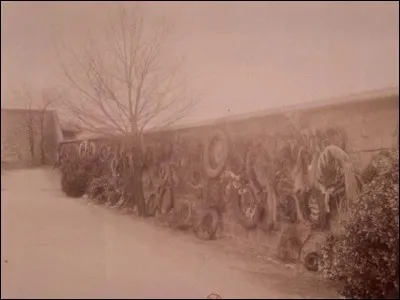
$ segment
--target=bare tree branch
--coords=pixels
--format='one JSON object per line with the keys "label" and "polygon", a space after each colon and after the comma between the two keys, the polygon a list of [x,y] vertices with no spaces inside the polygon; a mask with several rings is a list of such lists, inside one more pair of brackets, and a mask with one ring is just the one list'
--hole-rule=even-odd
{"label": "bare tree branch", "polygon": [[164,127],[169,125],[182,118],[196,104],[195,98],[183,96],[183,84],[177,80],[178,67],[168,68],[163,65],[166,43],[170,34],[170,28],[165,27],[158,31],[150,30],[138,8],[132,15],[120,4],[117,13],[103,32],[106,39],[95,40],[93,36],[88,38],[91,42],[89,47],[85,47],[79,55],[64,45],[63,49],[72,59],[71,63],[67,63],[62,59],[59,51],[57,52],[62,70],[68,83],[81,97],[68,97],[63,100],[64,105],[87,130],[94,131],[104,130],[108,132],[116,132],[122,134],[141,135],[149,124],[158,119],[164,118]]}

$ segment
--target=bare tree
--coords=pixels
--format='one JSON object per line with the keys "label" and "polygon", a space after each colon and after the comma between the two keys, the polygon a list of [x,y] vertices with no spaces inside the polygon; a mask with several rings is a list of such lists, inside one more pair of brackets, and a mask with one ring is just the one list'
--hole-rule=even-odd
{"label": "bare tree", "polygon": [[45,123],[46,119],[46,115],[50,107],[53,105],[61,98],[62,94],[55,90],[50,89],[42,91],[41,98],[38,99],[33,97],[31,92],[25,85],[23,96],[26,100],[27,117],[25,126],[27,131],[29,142],[31,159],[34,163],[36,160],[36,145],[39,144],[40,164],[43,165],[46,163],[45,146],[46,140]]}
{"label": "bare tree", "polygon": [[32,111],[32,105],[33,101],[29,94],[28,93],[27,105],[26,110],[27,108],[27,117],[25,121],[24,126],[26,129],[28,137],[31,162],[34,163],[35,161],[35,142],[34,121],[34,115]]}
{"label": "bare tree", "polygon": [[193,108],[196,102],[194,98],[185,96],[183,82],[178,80],[177,72],[179,64],[173,67],[167,67],[165,58],[166,44],[167,39],[170,35],[170,28],[164,27],[154,32],[146,24],[139,10],[129,13],[124,7],[120,6],[118,12],[102,33],[102,39],[98,40],[92,35],[89,39],[91,43],[79,54],[65,46],[62,48],[69,53],[72,59],[70,63],[61,58],[59,48],[57,50],[63,72],[69,84],[77,93],[79,99],[67,98],[63,105],[79,122],[85,130],[97,133],[128,136],[135,156],[134,163],[133,185],[135,190],[135,197],[131,204],[137,203],[140,215],[144,215],[144,203],[141,179],[141,161],[143,153],[143,132],[151,122],[158,121],[159,128],[170,125],[185,116],[189,109]]}
{"label": "bare tree", "polygon": [[40,113],[39,119],[40,141],[40,151],[41,163],[43,166],[46,162],[45,148],[46,140],[46,134],[45,127],[46,119],[46,115],[50,108],[56,106],[59,100],[63,98],[64,94],[55,89],[51,90],[42,91],[41,102],[39,107]]}

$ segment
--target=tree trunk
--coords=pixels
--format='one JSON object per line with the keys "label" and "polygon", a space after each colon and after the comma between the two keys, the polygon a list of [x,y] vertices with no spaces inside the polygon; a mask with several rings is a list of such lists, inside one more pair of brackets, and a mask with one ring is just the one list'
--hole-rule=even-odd
{"label": "tree trunk", "polygon": [[42,117],[40,121],[40,131],[41,135],[40,138],[40,142],[41,160],[41,164],[42,166],[45,165],[45,159],[44,142],[44,115],[42,115]]}
{"label": "tree trunk", "polygon": [[132,161],[133,168],[129,172],[130,183],[128,189],[129,197],[128,204],[127,202],[128,207],[133,207],[137,204],[138,212],[139,216],[147,217],[147,213],[144,196],[143,187],[142,177],[143,169],[143,157],[142,146],[140,137],[134,135],[130,141],[131,145]]}
{"label": "tree trunk", "polygon": [[142,165],[141,161],[138,161],[138,163],[134,163],[134,165],[133,180],[135,189],[134,190],[135,194],[135,198],[138,209],[138,212],[140,216],[146,217],[147,215],[146,207],[145,202],[143,189],[142,178]]}
{"label": "tree trunk", "polygon": [[31,120],[29,120],[28,129],[29,143],[30,149],[31,161],[33,164],[35,159],[34,142],[35,142],[34,138],[33,125]]}

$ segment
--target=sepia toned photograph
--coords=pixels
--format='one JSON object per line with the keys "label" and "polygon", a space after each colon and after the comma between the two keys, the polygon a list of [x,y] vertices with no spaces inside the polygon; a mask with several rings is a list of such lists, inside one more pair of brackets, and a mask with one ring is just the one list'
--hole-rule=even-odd
{"label": "sepia toned photograph", "polygon": [[399,1],[1,1],[1,299],[399,299]]}

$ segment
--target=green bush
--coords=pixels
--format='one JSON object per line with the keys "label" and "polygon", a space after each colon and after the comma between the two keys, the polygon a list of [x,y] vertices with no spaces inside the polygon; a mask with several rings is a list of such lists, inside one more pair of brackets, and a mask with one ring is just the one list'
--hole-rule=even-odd
{"label": "green bush", "polygon": [[398,150],[390,155],[390,165],[388,165],[387,154],[379,156],[378,160],[385,159],[382,164],[375,164],[380,170],[364,187],[356,202],[351,206],[347,220],[344,224],[345,230],[343,236],[328,238],[322,252],[322,271],[327,278],[343,282],[341,294],[347,298],[385,298],[392,297],[395,290],[398,298],[398,280],[399,222],[398,202],[399,184],[399,171]]}

